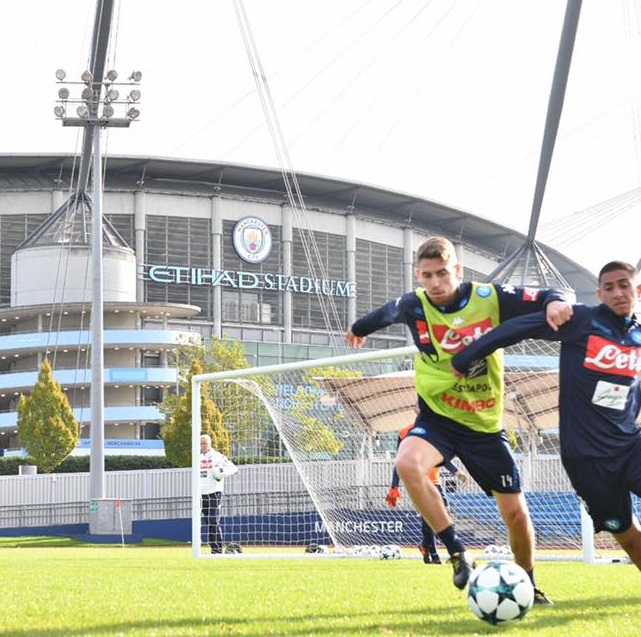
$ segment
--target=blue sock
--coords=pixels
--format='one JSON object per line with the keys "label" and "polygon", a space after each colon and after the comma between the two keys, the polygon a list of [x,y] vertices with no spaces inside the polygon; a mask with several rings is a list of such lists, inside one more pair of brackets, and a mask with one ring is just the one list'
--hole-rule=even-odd
{"label": "blue sock", "polygon": [[441,541],[442,541],[450,556],[456,553],[463,552],[465,549],[456,532],[454,525],[453,524],[437,534]]}

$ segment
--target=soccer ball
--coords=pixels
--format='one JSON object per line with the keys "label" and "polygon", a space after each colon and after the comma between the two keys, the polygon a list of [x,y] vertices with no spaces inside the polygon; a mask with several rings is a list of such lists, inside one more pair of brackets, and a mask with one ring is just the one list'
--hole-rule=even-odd
{"label": "soccer ball", "polygon": [[328,547],[325,545],[321,545],[314,543],[308,545],[305,549],[305,553],[311,554],[324,553],[328,553]]}
{"label": "soccer ball", "polygon": [[401,558],[401,551],[400,546],[396,545],[385,545],[380,548],[380,559],[390,560],[399,559]]}
{"label": "soccer ball", "polygon": [[523,618],[532,606],[534,601],[534,588],[526,571],[513,562],[494,560],[476,568],[471,574],[468,585],[468,606],[477,617],[493,625],[499,624]]}
{"label": "soccer ball", "polygon": [[230,542],[225,548],[225,553],[228,554],[242,554],[243,550],[240,544],[235,542]]}
{"label": "soccer ball", "polygon": [[217,464],[212,467],[212,478],[217,481],[221,481],[223,479],[224,475],[224,466],[221,464]]}

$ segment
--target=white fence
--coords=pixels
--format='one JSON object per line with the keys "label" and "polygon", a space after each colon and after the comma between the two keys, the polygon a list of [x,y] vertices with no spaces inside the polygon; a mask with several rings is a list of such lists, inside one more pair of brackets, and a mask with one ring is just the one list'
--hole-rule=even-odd
{"label": "white fence", "polygon": [[[50,474],[11,476],[0,476],[0,506],[12,505],[53,504],[89,501],[89,473],[73,473],[71,474]],[[105,472],[105,498],[139,499],[190,496],[190,469],[166,469],[168,470],[130,471]]]}
{"label": "white fence", "polygon": [[[88,518],[90,473],[0,476],[0,529],[67,524],[86,523]],[[236,475],[226,481],[225,492],[229,497],[224,498],[223,515],[256,515],[313,509],[313,503],[292,463],[265,465],[244,465]],[[132,500],[133,520],[189,518],[191,514],[191,482],[190,469],[162,469],[154,470],[105,472],[105,498]],[[381,485],[386,483],[390,469],[390,463],[380,463]],[[336,464],[354,465],[354,461]],[[336,474],[329,470],[328,479]]]}
{"label": "white fence", "polygon": [[[0,529],[88,522],[90,473],[0,476]],[[239,473],[226,481],[225,492],[229,497],[224,498],[223,515],[264,515],[314,510],[314,506],[293,464],[241,465]],[[132,500],[133,520],[190,518],[191,484],[190,469],[161,469],[136,471],[111,471],[105,473],[105,497]],[[357,460],[319,463],[319,483],[326,481],[328,487],[342,486],[352,506],[365,509],[382,505],[391,477],[392,463],[391,459],[377,459],[372,461]],[[558,459],[540,457],[523,468],[530,477],[528,491],[570,491],[569,485]],[[473,486],[466,488],[468,492],[478,490]]]}

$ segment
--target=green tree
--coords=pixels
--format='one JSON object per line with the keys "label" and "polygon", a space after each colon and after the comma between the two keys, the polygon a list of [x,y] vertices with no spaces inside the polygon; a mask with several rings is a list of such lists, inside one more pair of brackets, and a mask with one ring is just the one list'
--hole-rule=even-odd
{"label": "green tree", "polygon": [[301,384],[298,388],[293,398],[291,412],[294,419],[300,424],[296,437],[296,443],[301,450],[308,453],[327,453],[333,456],[337,456],[343,448],[344,442],[338,438],[335,432],[346,424],[346,412],[341,409],[334,410],[323,418],[319,416],[315,409],[320,399],[325,392],[322,383],[322,379],[353,378],[359,378],[363,373],[350,369],[328,366],[327,367],[313,368],[306,370],[301,380]]}
{"label": "green tree", "polygon": [[79,427],[67,398],[59,383],[54,380],[50,363],[46,358],[40,369],[37,382],[29,396],[21,394],[17,409],[17,425],[19,442],[42,471],[49,474],[65,460],[76,446],[79,438]]}
{"label": "green tree", "polygon": [[[211,400],[220,414],[212,422],[219,418],[218,431],[227,433],[216,433],[217,425],[213,425],[210,433],[214,447],[224,453],[229,449],[230,443],[226,442],[228,436],[232,437],[239,450],[246,444],[255,452],[256,442],[262,439],[271,421],[258,394],[263,393],[269,396],[275,396],[274,384],[269,377],[260,376],[233,382],[222,382],[202,383],[201,388],[201,397]],[[158,408],[164,413],[167,422],[164,427],[171,426],[171,420],[186,394],[189,393],[189,401],[183,409],[189,409],[191,404],[191,388],[192,366],[196,361],[200,366],[200,373],[211,373],[230,370],[250,368],[241,341],[212,338],[208,347],[204,344],[193,341],[182,342],[170,356],[170,361],[178,370],[179,388],[177,393],[167,393]]]}
{"label": "green tree", "polygon": [[[203,373],[202,365],[198,360],[194,360],[187,376],[185,392],[174,400],[168,401],[171,406],[165,406],[165,413],[166,419],[161,428],[161,433],[164,443],[166,456],[173,466],[180,467],[191,467],[192,459],[191,449],[192,441],[192,399],[191,380],[192,376]],[[212,446],[222,453],[229,456],[231,452],[231,433],[223,426],[223,415],[211,398],[202,391],[201,396],[201,433],[208,433],[212,439]]]}

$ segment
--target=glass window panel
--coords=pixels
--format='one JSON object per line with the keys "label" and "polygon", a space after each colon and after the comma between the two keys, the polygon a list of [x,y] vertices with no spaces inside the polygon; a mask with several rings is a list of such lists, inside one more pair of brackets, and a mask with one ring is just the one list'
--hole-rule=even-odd
{"label": "glass window panel", "polygon": [[309,344],[310,336],[308,332],[296,331],[292,333],[292,340],[294,343]]}
{"label": "glass window panel", "polygon": [[256,330],[244,328],[242,332],[243,334],[243,341],[251,340],[256,341],[261,341],[262,332],[260,330]]}
{"label": "glass window panel", "polygon": [[257,366],[276,365],[281,363],[280,357],[275,357],[265,356],[259,355]]}
{"label": "glass window panel", "polygon": [[331,347],[322,347],[315,345],[308,348],[307,358],[312,359],[329,357],[333,356],[334,352]]}
{"label": "glass window panel", "polygon": [[280,357],[281,353],[281,348],[279,344],[275,343],[264,343],[259,343],[258,352],[260,356],[271,356]]}
{"label": "glass window panel", "polygon": [[125,215],[121,214],[117,215],[112,215],[106,214],[105,218],[109,221],[129,247],[133,249],[135,245],[134,226],[134,215]]}
{"label": "glass window panel", "polygon": [[283,344],[284,351],[284,355],[288,358],[298,360],[303,360],[309,358],[309,349],[306,345]]}
{"label": "glass window panel", "polygon": [[242,340],[242,332],[239,328],[231,327],[224,327],[224,333],[225,337],[231,340]]}
{"label": "glass window panel", "polygon": [[[357,316],[363,316],[388,301],[397,297],[404,292],[402,282],[403,278],[402,269],[402,248],[361,240],[356,240],[356,276],[358,296],[356,304],[357,308]],[[407,332],[404,325],[393,325],[377,333],[403,338]]]}

